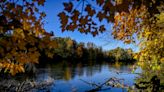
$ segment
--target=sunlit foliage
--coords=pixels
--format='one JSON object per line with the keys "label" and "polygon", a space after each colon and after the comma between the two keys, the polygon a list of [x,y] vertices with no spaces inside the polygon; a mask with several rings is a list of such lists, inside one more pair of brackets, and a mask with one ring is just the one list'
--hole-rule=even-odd
{"label": "sunlit foliage", "polygon": [[40,51],[44,48],[47,48],[55,46],[51,44],[50,39],[51,34],[47,33],[44,29],[43,27],[44,23],[43,20],[46,15],[46,14],[38,9],[39,6],[43,6],[44,4],[44,0],[38,0],[40,1],[34,0],[29,1],[25,0],[0,0],[0,48],[0,70],[6,72],[10,73],[13,75],[17,74],[15,73],[25,72],[24,65],[28,63],[38,63],[38,60],[40,55]]}

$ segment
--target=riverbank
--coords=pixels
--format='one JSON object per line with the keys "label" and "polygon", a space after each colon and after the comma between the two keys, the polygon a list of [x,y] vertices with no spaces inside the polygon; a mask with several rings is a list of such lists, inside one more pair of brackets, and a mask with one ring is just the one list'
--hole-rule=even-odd
{"label": "riverbank", "polygon": [[47,91],[48,89],[52,84],[53,86],[54,80],[54,79],[50,77],[49,77],[44,80],[39,82],[35,80],[31,80],[26,78],[27,79],[22,80],[12,79],[6,79],[0,80],[0,88],[1,92],[29,92],[29,91],[31,92],[37,90],[41,89],[40,90],[46,89]]}

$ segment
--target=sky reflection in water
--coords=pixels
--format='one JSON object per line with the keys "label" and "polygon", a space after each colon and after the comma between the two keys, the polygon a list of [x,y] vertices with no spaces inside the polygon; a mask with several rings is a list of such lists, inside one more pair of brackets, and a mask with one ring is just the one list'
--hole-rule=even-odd
{"label": "sky reflection in water", "polygon": [[[125,66],[127,65],[122,66],[107,64],[108,63],[102,64],[96,64],[84,65],[80,64],[80,63],[75,65],[71,64],[63,64],[59,63],[61,64],[46,65],[48,66],[45,68],[40,68],[36,79],[37,81],[41,81],[45,80],[49,78],[53,78],[54,80],[54,81],[53,85],[49,88],[50,92],[84,92],[96,88],[82,81],[83,80],[90,82],[98,84],[100,83],[100,84],[108,80],[109,78],[113,77],[126,79],[122,82],[127,85],[133,85],[134,83],[134,79],[135,79],[137,75],[131,73],[131,69],[129,67],[131,66]],[[113,88],[108,86],[104,86],[102,91],[99,92],[122,92],[124,89],[124,92],[126,91],[125,89],[117,88]],[[44,90],[39,90],[37,91],[41,92]],[[139,69],[138,71],[140,71]],[[119,71],[119,75],[118,73]],[[82,80],[80,80],[81,78]]]}

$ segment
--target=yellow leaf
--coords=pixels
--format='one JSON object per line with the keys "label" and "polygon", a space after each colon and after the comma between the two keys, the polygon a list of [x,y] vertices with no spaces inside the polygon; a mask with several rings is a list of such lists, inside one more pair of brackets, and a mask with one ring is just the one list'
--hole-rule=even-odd
{"label": "yellow leaf", "polygon": [[128,39],[124,41],[125,43],[130,44],[132,42],[130,41],[132,40]]}
{"label": "yellow leaf", "polygon": [[19,68],[19,72],[25,72],[24,67],[23,66],[19,66],[18,70]]}

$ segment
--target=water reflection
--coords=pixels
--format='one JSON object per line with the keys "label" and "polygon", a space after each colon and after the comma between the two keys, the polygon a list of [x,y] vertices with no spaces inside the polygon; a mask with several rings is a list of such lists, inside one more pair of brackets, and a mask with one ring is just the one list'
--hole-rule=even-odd
{"label": "water reflection", "polygon": [[[112,77],[122,78],[126,80],[122,83],[129,85],[133,85],[134,81],[134,80],[137,75],[133,74],[131,74],[131,69],[129,68],[130,64],[129,66],[125,65],[121,65],[115,64],[117,65],[112,65],[108,63],[95,63],[85,64],[79,63],[73,64],[66,62],[60,62],[62,63],[51,64],[45,65],[47,66],[43,68],[39,68],[39,71],[38,69],[36,80],[45,80],[45,79],[50,77],[54,79],[54,85],[53,85],[50,87],[50,91],[55,92],[83,92],[89,90],[94,89],[94,87],[85,83],[79,79],[81,79],[90,82],[96,83],[98,84],[103,82]],[[121,91],[126,89],[114,88],[105,86],[103,89],[105,89],[101,92],[117,91]]]}

